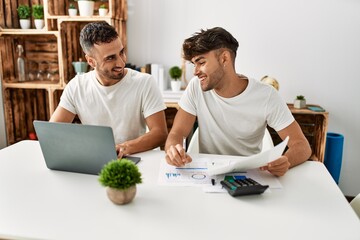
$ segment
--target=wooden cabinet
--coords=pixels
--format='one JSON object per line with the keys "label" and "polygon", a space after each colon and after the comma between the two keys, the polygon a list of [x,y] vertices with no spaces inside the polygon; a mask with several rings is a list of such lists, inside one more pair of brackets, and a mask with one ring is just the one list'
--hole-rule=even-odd
{"label": "wooden cabinet", "polygon": [[[294,108],[293,104],[288,104],[288,108],[289,107],[294,117],[299,124],[305,136],[308,140],[310,144],[312,151],[312,155],[310,159],[323,162],[324,158],[326,143],[326,136],[328,124],[328,112],[317,112],[307,109],[308,108],[298,109]],[[273,140],[274,144],[278,144],[281,140],[275,130],[268,128]],[[306,105],[309,106],[319,106],[317,105]]]}
{"label": "wooden cabinet", "polygon": [[[80,58],[85,59],[79,43],[79,33],[86,23],[96,21],[106,21],[115,27],[122,39],[124,46],[126,46],[126,29],[127,11],[126,0],[114,0],[96,1],[94,15],[90,17],[68,17],[68,8],[70,3],[77,5],[77,1],[59,0],[39,0],[31,1],[32,4],[44,4],[45,26],[42,30],[35,29],[32,18],[32,29],[20,29],[18,16],[16,10],[18,5],[23,4],[20,0],[5,0],[0,2],[0,78],[2,85],[7,141],[8,145],[27,138],[34,130],[32,122],[34,119],[43,120],[48,120],[58,104],[62,91],[68,82],[76,75],[72,63]],[[18,82],[16,61],[17,57],[16,47],[20,44],[24,47],[26,62],[26,82]],[[109,9],[108,15],[101,17],[97,14],[100,4],[106,4]]]}

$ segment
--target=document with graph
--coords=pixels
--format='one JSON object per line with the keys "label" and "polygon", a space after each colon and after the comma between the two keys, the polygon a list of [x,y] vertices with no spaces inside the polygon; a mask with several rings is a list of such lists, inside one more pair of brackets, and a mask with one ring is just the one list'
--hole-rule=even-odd
{"label": "document with graph", "polygon": [[182,167],[178,167],[172,166],[166,163],[165,159],[163,159],[160,164],[158,183],[162,185],[196,186],[200,186],[206,184],[211,184],[211,180],[214,175],[223,175],[228,173],[245,172],[251,169],[255,169],[265,165],[270,162],[275,160],[281,156],[285,149],[289,138],[287,137],[286,139],[276,146],[266,151],[247,157],[224,155],[202,154],[192,154],[192,162]]}
{"label": "document with graph", "polygon": [[205,184],[211,184],[211,179],[207,173],[207,159],[195,158],[191,164],[188,164],[183,167],[176,167],[168,164],[164,158],[160,164],[159,177],[158,181],[160,185],[167,185],[190,186],[201,186]]}

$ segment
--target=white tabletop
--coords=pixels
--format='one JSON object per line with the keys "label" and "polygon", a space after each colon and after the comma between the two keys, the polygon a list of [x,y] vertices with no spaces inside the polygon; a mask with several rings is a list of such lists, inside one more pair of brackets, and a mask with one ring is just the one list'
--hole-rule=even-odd
{"label": "white tabletop", "polygon": [[287,239],[360,239],[360,221],[322,163],[309,161],[292,169],[284,176],[279,179],[283,187],[260,195],[244,196],[235,198],[225,193],[204,193],[200,187],[158,186],[158,175],[160,162],[165,157],[162,151],[151,151],[139,154],[143,159],[138,165],[143,177],[143,183],[138,185],[138,191],[134,201],[127,205],[116,206],[106,196],[105,188],[98,183],[97,176],[56,171],[47,169],[37,141],[22,141],[0,151],[0,238],[59,239],[200,239]]}

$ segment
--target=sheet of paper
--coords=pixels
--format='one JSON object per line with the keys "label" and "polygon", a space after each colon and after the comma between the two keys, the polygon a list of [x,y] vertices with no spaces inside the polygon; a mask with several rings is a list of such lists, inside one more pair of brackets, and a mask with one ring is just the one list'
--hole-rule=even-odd
{"label": "sheet of paper", "polygon": [[233,172],[239,172],[257,168],[264,166],[268,163],[275,160],[281,156],[287,144],[289,137],[286,137],[286,139],[276,146],[268,150],[248,157],[234,156],[232,158],[228,159],[208,160],[208,171],[207,173],[211,176],[215,175],[228,173]]}
{"label": "sheet of paper", "polygon": [[[224,179],[226,175],[237,175],[235,176],[243,175],[252,178],[258,182],[264,185],[269,185],[269,188],[282,188],[282,186],[276,177],[266,171],[261,171],[258,169],[254,169],[241,173],[234,173],[222,174],[214,176],[208,176],[207,170],[208,158],[200,158],[193,159],[193,162],[184,167],[180,168],[172,166],[167,164],[165,160],[161,160],[160,167],[158,182],[160,185],[179,186],[198,186],[203,187],[204,192],[227,192],[221,187],[220,181]],[[216,180],[213,186],[212,184],[212,179]]]}
{"label": "sheet of paper", "polygon": [[160,164],[159,177],[158,181],[160,185],[166,185],[189,186],[196,186],[211,185],[211,179],[207,172],[207,163],[206,159],[198,159],[189,164],[185,167],[179,168],[169,165],[165,160],[162,160]]}
{"label": "sheet of paper", "polygon": [[[278,188],[282,186],[277,179],[268,172],[259,171],[258,168],[280,157],[282,154],[288,141],[288,136],[284,141],[273,148],[255,155],[247,157],[218,155],[204,154],[193,155],[193,161],[183,167],[175,167],[170,165],[164,160],[161,161],[158,181],[160,185],[194,186],[208,187],[213,192],[223,192],[220,182],[224,178],[225,174],[228,175],[231,173],[239,173],[243,172],[246,176],[250,177],[262,184],[268,185],[272,188]],[[212,186],[212,179],[214,179],[216,184]]]}

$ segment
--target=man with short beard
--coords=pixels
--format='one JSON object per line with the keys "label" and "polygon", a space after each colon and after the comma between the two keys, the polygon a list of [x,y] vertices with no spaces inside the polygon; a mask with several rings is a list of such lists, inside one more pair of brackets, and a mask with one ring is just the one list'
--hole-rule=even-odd
{"label": "man with short beard", "polygon": [[197,118],[199,133],[199,153],[226,155],[248,156],[261,152],[262,141],[267,125],[275,129],[283,140],[289,135],[288,149],[281,157],[260,168],[266,170],[276,176],[282,176],[291,168],[306,161],[311,156],[311,148],[301,129],[286,104],[281,98],[276,90],[271,86],[236,72],[235,67],[236,52],[239,45],[237,40],[227,31],[219,26],[208,30],[202,30],[184,41],[183,46],[184,59],[194,64],[194,77],[187,87],[179,103],[180,108],[177,113],[165,146],[167,163],[179,167],[192,161],[191,156],[186,153],[182,145],[183,138],[187,138]]}
{"label": "man with short beard", "polygon": [[[88,63],[94,70],[76,76],[67,84],[61,97],[59,105],[49,120],[53,122],[72,122],[77,114],[82,124],[109,126],[113,129],[118,157],[120,158],[127,155],[152,149],[164,145],[167,135],[167,129],[164,110],[166,108],[160,91],[151,75],[139,72],[125,67],[127,59],[124,47],[118,34],[114,28],[105,21],[88,23],[80,32],[80,43]],[[147,127],[149,131],[145,132]]]}

